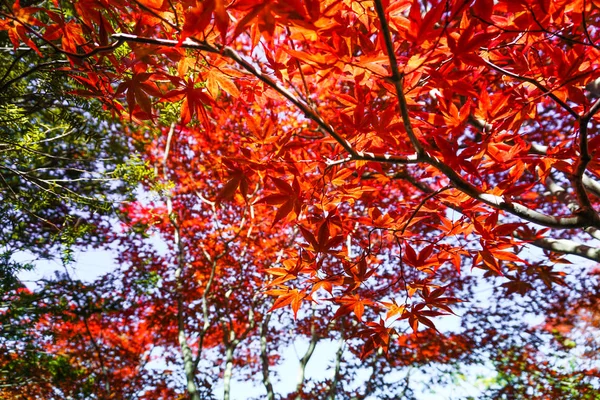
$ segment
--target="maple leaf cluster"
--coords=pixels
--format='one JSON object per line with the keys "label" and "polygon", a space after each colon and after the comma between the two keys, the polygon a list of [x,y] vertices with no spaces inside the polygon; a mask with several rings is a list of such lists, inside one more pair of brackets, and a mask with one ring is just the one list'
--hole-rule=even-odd
{"label": "maple leaf cluster", "polygon": [[[561,297],[571,281],[564,267],[566,254],[600,262],[600,251],[594,245],[600,226],[599,99],[590,89],[600,80],[600,4],[596,1],[386,0],[360,1],[327,0],[222,1],[168,0],[56,0],[39,7],[21,7],[19,0],[0,13],[0,26],[16,48],[25,44],[41,54],[58,53],[70,62],[66,70],[79,85],[73,93],[97,99],[129,127],[125,133],[164,186],[150,205],[142,200],[122,208],[123,230],[112,233],[122,271],[111,276],[131,290],[123,295],[136,311],[114,316],[132,322],[131,333],[99,327],[103,320],[84,322],[87,330],[111,331],[99,346],[109,346],[113,335],[121,348],[147,356],[155,348],[169,349],[163,359],[174,364],[183,361],[188,394],[197,400],[206,384],[198,379],[200,368],[222,367],[226,399],[234,366],[248,374],[260,373],[270,396],[269,365],[279,361],[268,341],[284,347],[291,339],[283,334],[290,329],[312,345],[299,363],[304,369],[319,340],[337,338],[350,344],[349,359],[372,363],[374,374],[397,367],[458,360],[469,364],[482,355],[476,349],[508,342],[498,326],[470,337],[472,325],[461,334],[440,332],[436,321],[462,310],[467,315],[481,315],[470,304],[479,283],[469,275],[474,269],[494,284],[499,298],[548,296],[539,309],[548,314],[548,327],[523,327],[546,340],[548,332],[563,327],[562,340],[574,331],[582,314],[592,324],[595,291],[576,290],[582,298]],[[344,377],[339,366],[328,384],[310,386],[301,379],[296,391],[334,397]],[[168,245],[166,254],[160,254],[146,238],[133,238],[128,228],[136,224]],[[512,342],[510,358],[534,365],[538,346],[518,351]],[[497,364],[505,378],[519,375],[498,357]],[[152,384],[157,392],[170,393],[171,386]],[[555,306],[573,304],[560,318]],[[506,320],[511,316],[495,305],[492,310]],[[132,332],[141,339],[130,349]],[[584,280],[595,281],[582,266]],[[110,382],[107,370],[97,380]],[[598,377],[592,367],[583,375]],[[137,377],[140,366],[126,372]],[[558,374],[546,365],[543,374]]]}

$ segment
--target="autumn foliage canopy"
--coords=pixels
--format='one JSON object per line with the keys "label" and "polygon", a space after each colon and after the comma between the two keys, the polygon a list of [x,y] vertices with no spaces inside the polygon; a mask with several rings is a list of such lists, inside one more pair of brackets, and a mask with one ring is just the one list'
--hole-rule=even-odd
{"label": "autumn foliage canopy", "polygon": [[[593,264],[600,262],[600,3],[595,0],[232,0],[119,0],[31,1],[1,2],[0,27],[15,58],[27,47],[40,63],[63,60],[52,66],[72,82],[71,94],[97,102],[120,123],[122,134],[152,172],[136,200],[118,204],[118,218],[111,229],[101,228],[102,243],[117,251],[119,269],[89,284],[63,277],[47,283],[36,301],[35,347],[56,356],[60,367],[29,366],[40,370],[32,381],[0,389],[7,398],[60,398],[206,398],[231,396],[231,381],[257,381],[257,398],[410,398],[416,388],[409,378],[412,368],[438,368],[437,386],[458,367],[485,366],[494,381],[481,392],[490,398],[569,398],[574,392],[591,399],[599,388],[598,341],[600,286]],[[282,350],[299,340],[309,345],[299,361],[300,377],[292,393],[278,393],[273,385]],[[304,377],[314,350],[319,344],[328,343],[332,367],[322,379]],[[11,366],[19,351],[4,353],[0,363]],[[12,300],[36,294],[23,288],[13,294]],[[367,380],[357,388],[350,383],[366,372]],[[461,327],[447,328],[448,320],[459,321]]]}

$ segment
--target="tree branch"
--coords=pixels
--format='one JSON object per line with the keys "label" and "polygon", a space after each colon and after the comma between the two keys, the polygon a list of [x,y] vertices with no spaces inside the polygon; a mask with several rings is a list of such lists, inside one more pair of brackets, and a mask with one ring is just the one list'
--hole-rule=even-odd
{"label": "tree branch", "polygon": [[269,371],[268,343],[267,339],[268,327],[272,313],[267,313],[264,318],[261,324],[260,339],[260,352],[261,364],[263,379],[263,384],[267,392],[267,400],[274,400],[274,392],[272,384],[270,380]]}
{"label": "tree branch", "polygon": [[335,358],[334,371],[328,394],[328,400],[335,400],[336,397],[337,387],[340,375],[342,359],[344,348],[345,341],[343,321],[340,321],[340,332],[339,330],[340,337],[338,341],[338,348],[336,352]]}
{"label": "tree branch", "polygon": [[[561,229],[579,228],[590,226],[600,227],[600,219],[592,221],[585,216],[561,217],[550,216],[511,201],[499,196],[484,193],[468,182],[453,169],[423,151],[404,157],[395,156],[388,154],[376,154],[368,152],[356,151],[348,141],[343,138],[308,105],[243,58],[236,51],[229,47],[216,45],[214,46],[188,38],[181,43],[174,40],[143,38],[128,34],[116,34],[112,36],[118,41],[142,43],[173,47],[177,46],[220,54],[234,61],[244,69],[276,91],[305,113],[306,117],[316,122],[321,129],[335,139],[350,155],[352,159],[395,164],[405,164],[426,163],[436,168],[448,178],[454,187],[473,198],[480,201],[493,208],[508,212],[520,218],[543,226]],[[405,125],[412,129],[408,115],[407,105],[401,103],[402,115],[407,117],[404,121]]]}
{"label": "tree branch", "polygon": [[[200,400],[200,396],[198,390],[195,379],[196,365],[187,338],[185,330],[184,307],[182,295],[183,284],[182,281],[182,276],[185,264],[184,247],[181,237],[179,224],[173,210],[173,205],[171,197],[168,194],[165,198],[169,219],[174,231],[173,234],[177,252],[177,263],[175,272],[177,307],[178,335],[178,339],[184,363],[184,368],[189,396],[193,400]],[[175,128],[174,122],[170,128],[163,157],[163,174],[167,179],[168,175],[167,161],[169,156],[171,143]]]}
{"label": "tree branch", "polygon": [[[302,390],[304,385],[306,368],[307,364],[312,356],[319,340],[319,337],[315,327],[314,317],[311,326],[311,336],[308,347],[303,357],[299,360],[298,381],[296,388],[296,395],[295,400],[300,400],[303,398],[302,394]],[[315,311],[313,307],[313,318]]]}
{"label": "tree branch", "polygon": [[355,150],[349,142],[338,134],[333,128],[320,117],[310,105],[299,99],[287,89],[276,82],[272,78],[265,74],[255,66],[246,60],[233,49],[228,46],[210,45],[205,42],[198,41],[188,38],[180,44],[174,40],[144,38],[133,35],[125,34],[114,34],[113,37],[118,41],[151,44],[170,47],[176,47],[176,46],[219,54],[234,61],[245,70],[276,91],[304,113],[307,118],[317,123],[320,129],[329,135],[351,155],[352,160],[360,160],[399,164],[414,164],[422,161],[417,154],[405,156],[395,156],[387,153],[381,154],[359,151]]}
{"label": "tree branch", "polygon": [[[563,254],[575,255],[589,259],[593,261],[600,262],[600,249],[596,248],[570,240],[563,239],[543,238],[537,239],[532,241],[528,241],[518,236],[515,231],[513,235],[527,243],[536,247],[557,252]],[[391,177],[393,179],[401,179],[410,183],[416,188],[429,195],[430,195],[436,191],[428,185],[422,182],[417,180],[411,175],[406,172],[396,174]],[[444,204],[448,207],[456,211],[462,215],[464,214],[461,208],[452,204]]]}
{"label": "tree branch", "polygon": [[424,150],[416,135],[410,122],[410,118],[406,98],[404,94],[403,81],[403,77],[398,68],[398,64],[392,39],[389,27],[383,6],[380,0],[375,0],[374,2],[379,21],[381,25],[382,35],[383,35],[390,63],[391,75],[390,80],[394,85],[399,102],[399,106],[404,127],[413,146],[418,155],[424,154]]}
{"label": "tree branch", "polygon": [[[574,213],[579,207],[576,201],[570,197],[566,189],[560,185],[555,182],[551,177],[548,177],[546,181],[546,185],[550,191],[561,203],[566,204],[569,209]],[[600,230],[593,227],[588,227],[583,229],[594,238],[600,240]]]}
{"label": "tree branch", "polygon": [[532,78],[522,76],[507,70],[495,64],[488,60],[481,58],[484,63],[493,69],[503,74],[515,79],[522,81],[527,82],[533,85],[541,91],[552,99],[566,111],[577,120],[581,117],[571,107],[558,97],[550,90],[536,80]]}
{"label": "tree branch", "polygon": [[[229,331],[229,340],[225,340],[226,345],[225,356],[225,368],[223,376],[224,394],[223,400],[230,400],[231,379],[232,377],[234,356],[234,352],[238,342],[236,341],[235,334],[235,330],[231,329]],[[227,334],[225,330],[224,335]]]}
{"label": "tree branch", "polygon": [[[399,71],[389,28],[381,0],[374,1],[386,45],[392,73],[390,78],[395,85],[404,126],[417,153],[418,158],[434,167],[444,174],[456,188],[473,198],[478,200],[494,208],[508,212],[525,220],[549,227],[564,229],[594,225],[600,227],[600,219],[596,218],[590,223],[589,218],[573,217],[557,217],[546,215],[519,204],[511,202],[499,196],[483,193],[463,178],[452,168],[426,153],[414,134],[402,85],[402,80]],[[529,78],[521,78],[532,83],[561,104],[577,118],[580,118],[572,109],[539,83]],[[514,77],[520,76],[504,70],[487,61],[490,66]]]}
{"label": "tree branch", "polygon": [[579,256],[596,262],[600,262],[600,249],[585,245],[572,240],[564,239],[540,238],[528,243],[537,247],[559,253]]}

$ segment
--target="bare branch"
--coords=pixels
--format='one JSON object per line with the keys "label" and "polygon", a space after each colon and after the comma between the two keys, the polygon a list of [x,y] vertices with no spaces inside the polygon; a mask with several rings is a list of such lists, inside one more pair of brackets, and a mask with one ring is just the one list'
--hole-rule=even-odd
{"label": "bare branch", "polygon": [[272,384],[270,380],[269,371],[269,361],[268,354],[267,341],[268,327],[272,313],[267,313],[264,318],[261,325],[260,338],[260,351],[261,363],[263,379],[263,383],[266,389],[267,393],[267,400],[274,400],[274,390]]}
{"label": "bare branch", "polygon": [[[574,213],[579,207],[576,201],[571,197],[569,195],[566,189],[560,185],[556,183],[553,179],[549,177],[546,181],[546,185],[550,191],[561,203],[566,204],[569,209]],[[600,230],[593,227],[588,227],[583,229],[594,238],[600,240]]]}
{"label": "bare branch", "polygon": [[531,242],[530,244],[537,247],[559,253],[579,256],[596,262],[600,262],[600,249],[585,245],[572,240],[564,239],[542,238]]}
{"label": "bare branch", "polygon": [[[317,344],[319,340],[318,334],[316,330],[316,325],[313,318],[313,321],[311,325],[311,336],[308,347],[303,357],[299,360],[298,379],[296,390],[296,400],[301,400],[303,396],[302,395],[302,389],[304,385],[305,378],[306,366],[313,354]],[[313,317],[315,312],[313,307]]]}
{"label": "bare branch", "polygon": [[343,323],[340,323],[340,337],[338,341],[338,348],[335,356],[334,371],[332,379],[329,390],[328,400],[335,400],[336,396],[338,382],[340,377],[341,366],[344,349],[345,340],[344,333],[344,327]]}
{"label": "bare branch", "polygon": [[[198,390],[195,379],[196,366],[190,346],[186,335],[184,305],[183,303],[182,292],[183,287],[182,276],[185,265],[185,251],[183,242],[180,233],[180,229],[179,222],[173,212],[173,206],[171,197],[168,194],[165,198],[170,222],[173,228],[173,238],[177,252],[177,263],[175,272],[177,307],[178,335],[178,339],[184,363],[184,369],[186,378],[187,388],[189,395],[192,400],[200,400],[200,396]],[[167,163],[169,155],[171,143],[175,128],[175,124],[172,124],[168,133],[167,141],[163,158],[163,175],[168,178],[168,170]]]}
{"label": "bare branch", "polygon": [[591,178],[587,175],[582,176],[582,181],[588,191],[592,193],[598,197],[600,197],[600,183],[597,181]]}
{"label": "bare branch", "polygon": [[[234,352],[238,342],[235,339],[235,330],[231,329],[229,331],[230,336],[229,340],[225,339],[226,346],[225,355],[225,368],[223,376],[224,394],[223,400],[230,400],[231,378],[232,378],[233,368]],[[226,335],[226,330],[223,335]]]}

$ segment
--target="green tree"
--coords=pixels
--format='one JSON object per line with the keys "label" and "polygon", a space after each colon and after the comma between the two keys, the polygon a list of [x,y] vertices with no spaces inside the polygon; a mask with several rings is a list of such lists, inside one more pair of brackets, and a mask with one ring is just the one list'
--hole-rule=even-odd
{"label": "green tree", "polygon": [[119,123],[94,99],[77,96],[79,86],[61,68],[70,64],[64,56],[42,48],[43,58],[30,48],[13,48],[5,31],[0,36],[0,333],[0,353],[6,358],[0,371],[0,382],[17,390],[37,375],[41,381],[54,384],[71,380],[84,381],[79,385],[84,399],[87,376],[81,366],[71,365],[69,355],[49,352],[46,346],[53,336],[52,323],[40,332],[40,322],[49,320],[68,311],[58,295],[49,295],[52,282],[39,282],[40,290],[30,293],[18,278],[19,271],[32,268],[33,264],[15,262],[14,255],[23,250],[42,258],[52,258],[62,254],[63,262],[68,263],[71,258],[71,248],[75,245],[96,245],[102,242],[119,207],[119,202],[128,199],[138,180],[148,176],[145,166],[129,153],[123,124]]}
{"label": "green tree", "polygon": [[[90,233],[89,225],[98,224],[101,217],[113,213],[115,201],[120,201],[132,187],[132,177],[144,175],[143,166],[130,157],[129,167],[125,166],[129,147],[121,125],[104,109],[99,101],[77,95],[80,91],[76,81],[67,75],[62,67],[70,65],[64,56],[43,48],[43,58],[30,48],[13,49],[6,33],[2,32],[0,39],[0,222],[4,229],[0,235],[0,244],[6,252],[29,250],[48,257],[60,241],[70,241],[66,236]],[[91,241],[100,239],[87,235]]]}

